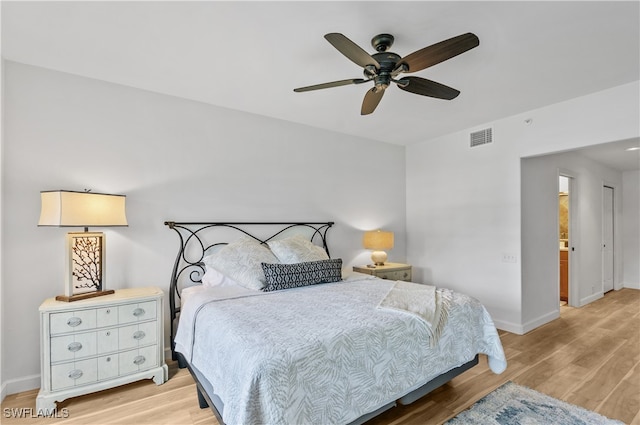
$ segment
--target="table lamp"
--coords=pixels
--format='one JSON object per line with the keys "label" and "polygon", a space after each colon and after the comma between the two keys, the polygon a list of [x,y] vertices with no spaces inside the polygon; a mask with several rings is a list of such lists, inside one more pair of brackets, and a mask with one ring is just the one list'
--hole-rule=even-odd
{"label": "table lamp", "polygon": [[66,277],[65,294],[55,297],[61,301],[74,301],[114,293],[114,290],[105,290],[105,234],[100,232],[89,232],[88,227],[103,227],[128,226],[125,211],[125,196],[99,193],[61,190],[41,192],[41,212],[38,226],[71,227],[84,227],[84,232],[69,232],[66,237],[67,244],[66,263]]}
{"label": "table lamp", "polygon": [[387,254],[384,250],[392,249],[394,245],[394,232],[377,230],[375,231],[368,231],[364,233],[363,240],[363,245],[365,249],[373,250],[371,258],[375,266],[383,266],[387,258]]}

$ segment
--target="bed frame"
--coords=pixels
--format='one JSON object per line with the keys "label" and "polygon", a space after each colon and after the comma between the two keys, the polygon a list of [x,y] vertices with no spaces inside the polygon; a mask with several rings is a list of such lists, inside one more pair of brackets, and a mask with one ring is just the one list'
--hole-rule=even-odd
{"label": "bed frame", "polygon": [[[163,223],[178,234],[180,244],[171,275],[169,295],[170,311],[170,335],[172,359],[178,361],[179,368],[188,368],[196,383],[198,400],[201,408],[210,407],[220,424],[224,424],[222,418],[224,403],[216,394],[213,387],[199,370],[188,363],[182,354],[175,351],[175,334],[180,313],[181,290],[185,287],[201,284],[201,279],[205,271],[203,259],[209,250],[226,244],[242,235],[246,235],[263,244],[288,234],[303,233],[309,236],[310,241],[324,248],[329,256],[326,234],[335,222],[183,222],[167,221]],[[409,404],[448,382],[465,371],[478,364],[478,354],[474,359],[437,377],[399,399],[397,403],[404,405]],[[397,402],[392,402],[357,419],[349,425],[361,424],[395,406]]]}

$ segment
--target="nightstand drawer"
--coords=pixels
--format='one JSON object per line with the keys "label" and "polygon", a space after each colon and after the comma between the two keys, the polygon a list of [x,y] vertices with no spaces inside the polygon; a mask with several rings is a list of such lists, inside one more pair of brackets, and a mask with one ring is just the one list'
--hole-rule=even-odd
{"label": "nightstand drawer", "polygon": [[97,381],[97,362],[95,358],[84,360],[51,366],[51,387],[53,391],[65,388],[88,384]]}
{"label": "nightstand drawer", "polygon": [[410,281],[412,277],[411,276],[411,271],[409,268],[408,270],[392,271],[387,271],[377,274],[377,276],[383,279],[393,280],[397,280]]}
{"label": "nightstand drawer", "polygon": [[106,329],[102,329],[96,332],[97,336],[97,353],[100,354],[113,351],[118,347],[119,328],[108,328]]}
{"label": "nightstand drawer", "polygon": [[119,369],[120,375],[124,375],[156,367],[158,361],[157,354],[158,350],[156,346],[150,346],[134,350],[123,352],[119,354]]}
{"label": "nightstand drawer", "polygon": [[104,308],[100,308],[96,310],[97,320],[97,327],[102,327],[113,326],[118,324],[118,309],[115,307],[108,307]]}
{"label": "nightstand drawer", "polygon": [[97,354],[96,332],[89,332],[87,333],[80,333],[62,336],[52,337],[51,340],[51,363],[68,360],[79,359]]}
{"label": "nightstand drawer", "polygon": [[119,358],[117,353],[112,355],[104,356],[97,358],[98,381],[114,378],[117,377],[119,373]]}
{"label": "nightstand drawer", "polygon": [[144,345],[155,344],[157,340],[157,323],[153,321],[123,327],[119,329],[119,349],[129,349]]}
{"label": "nightstand drawer", "polygon": [[123,324],[156,318],[156,302],[154,301],[140,303],[123,305],[118,308],[119,323]]}
{"label": "nightstand drawer", "polygon": [[89,310],[79,310],[71,312],[57,313],[51,314],[50,325],[50,333],[53,335],[63,333],[92,329],[96,327],[96,309],[91,309]]}

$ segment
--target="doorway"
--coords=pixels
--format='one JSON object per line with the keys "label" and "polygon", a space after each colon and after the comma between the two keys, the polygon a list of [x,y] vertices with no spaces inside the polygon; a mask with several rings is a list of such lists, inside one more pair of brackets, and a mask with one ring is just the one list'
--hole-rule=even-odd
{"label": "doorway", "polygon": [[602,227],[603,231],[602,240],[602,270],[603,274],[602,281],[603,293],[606,293],[614,289],[614,187],[603,185],[603,220]]}
{"label": "doorway", "polygon": [[570,191],[571,181],[570,177],[560,174],[558,182],[559,191],[558,196],[558,213],[559,267],[559,298],[561,306],[569,304],[569,283],[570,274],[569,261],[570,257],[569,252],[570,243],[569,242],[571,233],[570,224],[571,207],[570,198]]}

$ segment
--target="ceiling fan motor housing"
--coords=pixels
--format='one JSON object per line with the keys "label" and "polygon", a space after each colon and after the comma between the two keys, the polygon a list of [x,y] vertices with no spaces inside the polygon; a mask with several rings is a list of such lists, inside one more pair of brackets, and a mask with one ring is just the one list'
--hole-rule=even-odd
{"label": "ceiling fan motor housing", "polygon": [[382,52],[371,55],[379,63],[380,67],[377,71],[374,67],[372,73],[370,69],[365,68],[364,75],[368,78],[373,77],[376,87],[386,88],[390,83],[393,76],[392,73],[395,69],[397,64],[401,57],[395,53],[391,52]]}

